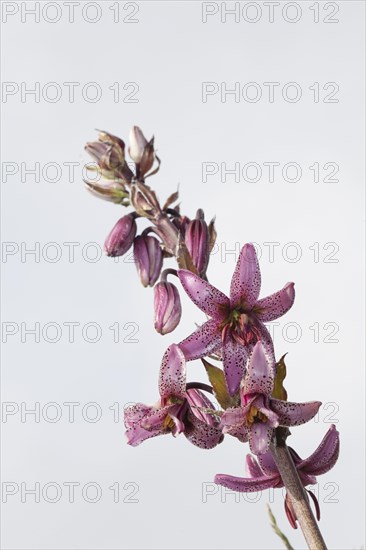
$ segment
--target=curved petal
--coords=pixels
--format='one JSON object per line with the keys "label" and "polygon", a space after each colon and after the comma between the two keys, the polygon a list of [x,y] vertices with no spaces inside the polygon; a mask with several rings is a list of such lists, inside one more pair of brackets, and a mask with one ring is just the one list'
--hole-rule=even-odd
{"label": "curved petal", "polygon": [[152,412],[144,417],[139,424],[143,428],[148,431],[150,430],[152,431],[158,429],[164,429],[166,418],[169,413],[171,409],[172,409],[177,405],[168,405],[152,411]]}
{"label": "curved petal", "polygon": [[313,454],[298,465],[298,469],[308,474],[316,476],[328,472],[335,464],[338,458],[339,454],[340,441],[339,440],[339,433],[336,429],[334,423],[329,429],[318,447]]}
{"label": "curved petal", "polygon": [[209,449],[213,448],[223,441],[224,436],[219,428],[214,426],[208,425],[200,420],[195,416],[192,413],[188,415],[189,417],[189,423],[187,423],[186,428],[184,434],[189,441],[196,446],[203,449]]}
{"label": "curved petal", "polygon": [[286,284],[284,288],[277,292],[269,296],[258,301],[255,306],[256,314],[259,319],[264,322],[270,322],[284,315],[293,305],[295,297],[294,283],[292,282]]}
{"label": "curved petal", "polygon": [[227,331],[223,345],[223,359],[225,378],[228,391],[231,397],[238,391],[241,381],[244,375],[248,354],[246,347],[236,342],[231,336]]}
{"label": "curved petal", "polygon": [[256,478],[242,478],[224,474],[217,474],[214,479],[214,482],[219,485],[221,485],[234,491],[241,492],[255,492],[264,490],[268,489],[272,487],[276,487],[278,482],[278,475],[268,476],[263,475],[263,476]]}
{"label": "curved petal", "polygon": [[315,416],[319,409],[321,402],[315,401],[303,403],[297,403],[279,400],[272,398],[270,401],[270,406],[273,411],[279,415],[279,421],[281,426],[297,426],[307,422]]}
{"label": "curved petal", "polygon": [[240,425],[242,426],[231,426],[230,428],[226,427],[223,429],[223,433],[227,434],[238,439],[240,442],[244,443],[248,442],[249,438],[249,431],[248,427],[244,424]]}
{"label": "curved petal", "polygon": [[251,452],[256,455],[259,455],[267,452],[272,438],[273,430],[267,423],[261,422],[255,422],[251,426],[249,434],[249,441]]}
{"label": "curved petal", "polygon": [[156,407],[148,406],[142,403],[136,403],[129,406],[124,409],[124,423],[126,428],[129,428],[140,422],[145,416],[156,410]]}
{"label": "curved petal", "polygon": [[209,425],[213,426],[217,426],[219,422],[214,414],[211,414],[200,409],[208,409],[215,410],[214,406],[211,402],[205,395],[203,392],[197,389],[191,388],[186,393],[186,398],[189,405],[192,413],[199,419]]}
{"label": "curved petal", "polygon": [[241,426],[245,421],[247,413],[251,405],[244,407],[231,407],[225,410],[222,415],[220,425],[222,427],[228,427],[230,428],[234,426]]}
{"label": "curved petal", "polygon": [[251,243],[249,243],[244,245],[240,253],[231,282],[230,295],[231,304],[234,306],[239,302],[243,305],[244,303],[247,309],[252,309],[258,299],[261,283],[261,277],[259,265],[255,249]]}
{"label": "curved petal", "polygon": [[259,454],[258,460],[261,468],[266,475],[270,475],[275,474],[280,475],[279,473],[271,452],[269,451],[260,455]]}
{"label": "curved petal", "polygon": [[168,433],[166,430],[157,428],[153,430],[147,430],[139,425],[135,426],[127,429],[125,434],[127,438],[127,443],[132,446],[137,446],[144,441],[151,438]]}
{"label": "curved petal", "polygon": [[258,341],[254,347],[250,358],[248,364],[242,390],[244,394],[248,394],[257,393],[267,395],[271,395],[273,390],[274,378],[274,369],[267,356],[262,342]]}
{"label": "curved petal", "polygon": [[264,473],[261,469],[257,461],[252,455],[248,454],[246,456],[245,468],[245,472],[248,477],[254,479],[252,478],[257,478],[261,477],[265,474]]}
{"label": "curved petal", "polygon": [[257,321],[255,328],[258,335],[258,340],[262,343],[265,354],[270,366],[275,370],[275,364],[276,362],[273,342],[270,334],[268,330],[265,325],[261,321]]}
{"label": "curved petal", "polygon": [[186,378],[185,357],[178,345],[172,344],[166,351],[163,357],[160,370],[159,383],[159,390],[162,398],[166,398],[170,396],[185,398],[186,384]]}
{"label": "curved petal", "polygon": [[178,270],[178,275],[184,289],[192,301],[205,313],[209,316],[221,320],[224,315],[223,309],[229,308],[230,304],[228,297],[206,281],[188,270],[180,269],[182,270]]}
{"label": "curved petal", "polygon": [[267,417],[267,423],[271,428],[275,428],[279,426],[279,417],[275,412],[271,410],[270,405],[270,400],[262,395],[258,395],[255,399],[252,404],[256,409]]}
{"label": "curved petal", "polygon": [[221,334],[216,322],[212,320],[205,323],[189,336],[178,344],[178,345],[184,354],[186,361],[189,361],[207,356],[221,346]]}

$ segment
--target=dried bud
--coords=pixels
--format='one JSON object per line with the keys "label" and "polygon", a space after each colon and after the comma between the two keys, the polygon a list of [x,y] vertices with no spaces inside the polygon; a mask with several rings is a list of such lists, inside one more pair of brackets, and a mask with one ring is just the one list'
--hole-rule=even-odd
{"label": "dried bud", "polygon": [[101,169],[105,171],[114,171],[117,169],[122,167],[125,163],[125,154],[124,156],[125,144],[121,139],[106,132],[100,132],[98,136],[98,141],[87,143],[85,147],[86,151],[95,159]]}
{"label": "dried bud", "polygon": [[154,193],[148,185],[138,182],[133,184],[131,190],[131,202],[137,213],[141,216],[146,217],[151,219],[158,218],[161,213],[160,205],[156,196],[155,191]]}
{"label": "dried bud", "polygon": [[171,332],[178,326],[181,316],[181,304],[178,290],[176,286],[169,282],[160,281],[154,288],[154,300],[155,320],[154,325],[157,332],[163,335]]}
{"label": "dried bud", "polygon": [[128,214],[120,219],[113,228],[105,241],[104,248],[107,255],[112,257],[121,256],[127,252],[132,245],[133,242],[136,235],[137,227],[134,215],[132,214]]}
{"label": "dried bud", "polygon": [[142,235],[135,238],[134,243],[134,257],[138,273],[139,273],[140,279],[144,287],[153,286],[157,280],[160,274],[163,262],[163,254],[158,239],[152,236],[146,236]]}
{"label": "dried bud", "polygon": [[130,143],[129,152],[130,156],[135,163],[140,163],[142,157],[144,152],[145,147],[148,143],[140,128],[136,126],[133,126],[130,132]]}
{"label": "dried bud", "polygon": [[202,211],[198,211],[196,218],[187,224],[185,234],[185,243],[192,259],[194,265],[200,275],[204,275],[208,266],[209,258],[210,236],[208,226],[204,219]]}

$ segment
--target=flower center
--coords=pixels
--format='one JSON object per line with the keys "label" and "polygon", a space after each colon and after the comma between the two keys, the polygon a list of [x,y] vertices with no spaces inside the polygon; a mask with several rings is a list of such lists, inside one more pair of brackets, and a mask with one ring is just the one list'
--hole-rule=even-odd
{"label": "flower center", "polygon": [[257,422],[265,422],[269,419],[268,418],[254,406],[251,406],[249,411],[247,414],[247,423],[250,425]]}
{"label": "flower center", "polygon": [[239,304],[239,305],[233,308],[229,308],[225,311],[223,320],[220,326],[222,333],[222,342],[229,331],[235,341],[240,344],[245,346],[256,343],[261,338],[255,322],[255,317],[251,315],[251,312],[247,311],[244,307]]}

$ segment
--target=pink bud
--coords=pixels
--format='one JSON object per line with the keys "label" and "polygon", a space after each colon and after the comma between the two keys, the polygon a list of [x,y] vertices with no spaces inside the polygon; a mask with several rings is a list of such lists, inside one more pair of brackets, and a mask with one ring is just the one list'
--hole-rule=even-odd
{"label": "pink bud", "polygon": [[134,241],[134,256],[136,267],[140,277],[140,279],[144,287],[150,286],[154,286],[160,274],[163,262],[163,256],[159,241],[154,236],[137,236]]}
{"label": "pink bud", "polygon": [[181,304],[178,290],[175,285],[169,282],[159,282],[154,288],[154,300],[155,320],[154,325],[157,332],[163,335],[171,332],[178,326],[181,316]]}
{"label": "pink bud", "polygon": [[207,224],[203,218],[203,217],[192,220],[187,224],[185,234],[185,243],[192,259],[194,265],[200,275],[204,275],[208,266],[209,258],[209,247],[210,243],[209,232]]}
{"label": "pink bud", "polygon": [[127,252],[132,245],[136,234],[137,226],[133,215],[129,214],[121,218],[115,225],[106,239],[104,246],[104,249],[107,255],[112,257],[121,256]]}
{"label": "pink bud", "polygon": [[129,138],[130,142],[129,152],[130,156],[135,163],[140,163],[145,147],[148,143],[140,128],[135,126],[131,129]]}

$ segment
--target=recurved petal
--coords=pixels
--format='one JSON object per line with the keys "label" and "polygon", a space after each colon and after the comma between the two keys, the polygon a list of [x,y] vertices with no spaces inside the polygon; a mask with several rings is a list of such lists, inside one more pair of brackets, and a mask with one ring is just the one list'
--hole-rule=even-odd
{"label": "recurved petal", "polygon": [[203,449],[209,449],[213,448],[223,441],[224,436],[221,430],[215,426],[209,425],[199,419],[191,413],[189,413],[189,421],[186,425],[185,429],[184,434],[189,441],[196,446]]}
{"label": "recurved petal", "polygon": [[186,384],[186,374],[185,357],[181,349],[176,344],[172,344],[166,351],[163,357],[160,370],[159,387],[160,394],[162,398],[166,398],[170,396],[185,398]]}
{"label": "recurved petal", "polygon": [[189,336],[178,344],[180,348],[183,352],[186,360],[189,361],[207,356],[221,346],[221,334],[216,322],[213,319],[205,323]]}
{"label": "recurved petal", "polygon": [[258,458],[259,463],[261,468],[266,475],[270,475],[275,474],[279,475],[278,469],[273,458],[272,453],[269,451],[260,455]]}
{"label": "recurved petal", "polygon": [[270,407],[279,417],[279,424],[282,426],[297,426],[307,422],[315,416],[319,409],[321,402],[317,401],[302,403],[297,403],[279,400],[272,398],[270,401]]}
{"label": "recurved petal", "polygon": [[223,317],[222,306],[229,307],[230,303],[228,297],[209,283],[188,270],[182,269],[178,271],[178,275],[184,289],[192,301],[206,314],[219,320]]}
{"label": "recurved petal", "polygon": [[136,403],[129,406],[124,409],[124,423],[127,428],[131,427],[138,423],[147,415],[156,409],[154,407],[148,406],[142,403]]}
{"label": "recurved petal", "polygon": [[269,398],[262,395],[258,395],[255,399],[252,404],[257,410],[267,417],[267,423],[271,428],[275,428],[279,426],[279,418],[277,414],[270,408],[270,402]]}
{"label": "recurved petal", "polygon": [[339,434],[334,423],[329,429],[318,447],[313,454],[298,465],[298,469],[310,475],[316,476],[328,472],[335,464],[338,458],[340,445]]}
{"label": "recurved petal", "polygon": [[257,393],[266,395],[270,395],[272,393],[274,380],[274,366],[271,360],[266,353],[263,343],[258,341],[254,347],[248,363],[242,391],[246,394]]}
{"label": "recurved petal", "polygon": [[249,243],[244,245],[240,253],[238,261],[231,281],[230,296],[231,304],[234,305],[240,301],[245,302],[246,308],[251,309],[255,304],[259,295],[261,283],[261,277],[259,265],[255,249],[251,243]]}
{"label": "recurved petal", "polygon": [[215,477],[214,482],[225,487],[237,492],[255,492],[264,490],[268,489],[272,487],[276,487],[278,482],[278,475],[268,476],[262,475],[261,477],[253,478],[245,478],[237,477],[225,474],[217,474]]}
{"label": "recurved petal", "polygon": [[240,426],[245,422],[246,417],[249,407],[250,409],[250,404],[245,407],[231,407],[225,410],[222,415],[220,425],[222,427],[226,427],[230,428]]}
{"label": "recurved petal", "polygon": [[225,427],[222,432],[238,439],[240,442],[244,443],[248,442],[249,438],[249,431],[248,427],[244,424],[243,424],[239,426]]}
{"label": "recurved petal", "polygon": [[127,443],[132,446],[137,446],[141,443],[147,439],[160,435],[163,435],[169,432],[161,428],[157,428],[153,430],[147,430],[143,428],[143,427],[139,425],[135,425],[135,426],[127,429],[125,433],[127,439]]}
{"label": "recurved petal", "polygon": [[294,302],[295,294],[294,283],[292,282],[286,284],[283,289],[267,297],[260,300],[256,303],[256,311],[258,307],[257,317],[264,322],[268,322],[278,318],[285,314],[292,306]]}
{"label": "recurved petal", "polygon": [[223,343],[223,359],[225,378],[228,391],[231,397],[238,391],[241,381],[244,375],[248,354],[248,352],[245,346],[236,342],[231,336],[229,332],[227,332]]}
{"label": "recurved petal", "polygon": [[199,419],[209,425],[217,426],[219,422],[215,415],[205,411],[204,409],[216,410],[214,406],[211,402],[205,395],[203,392],[197,389],[191,388],[186,393],[186,398],[188,403],[191,408],[192,413]]}
{"label": "recurved petal", "polygon": [[265,474],[264,473],[261,469],[257,461],[252,455],[248,454],[246,456],[245,467],[245,471],[246,475],[250,478],[257,478],[261,477]]}
{"label": "recurved petal", "polygon": [[267,452],[272,438],[273,430],[267,423],[261,422],[252,424],[249,434],[249,441],[251,452],[256,455],[259,455]]}

